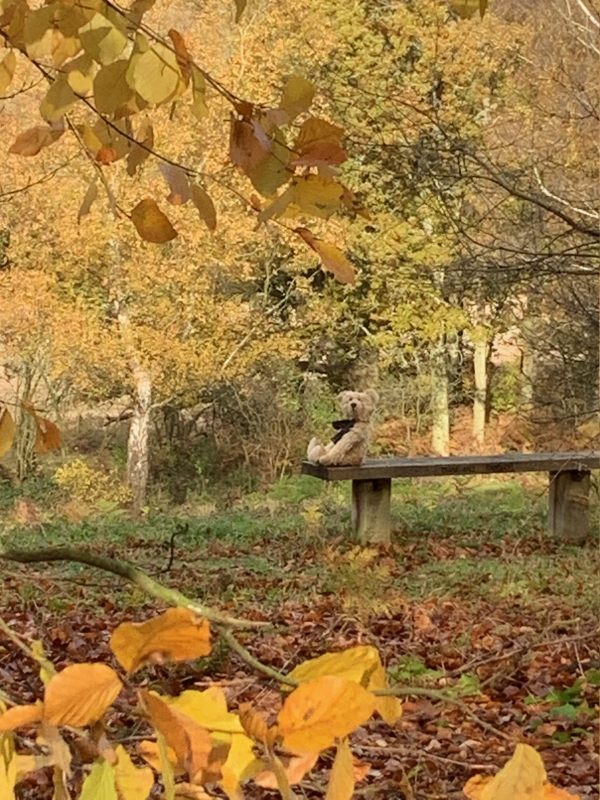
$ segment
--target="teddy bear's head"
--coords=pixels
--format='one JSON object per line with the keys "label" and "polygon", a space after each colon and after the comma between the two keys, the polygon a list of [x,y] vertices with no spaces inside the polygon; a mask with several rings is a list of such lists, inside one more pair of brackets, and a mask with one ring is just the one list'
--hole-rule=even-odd
{"label": "teddy bear's head", "polygon": [[340,409],[345,418],[361,422],[369,422],[378,401],[379,397],[375,390],[370,389],[364,392],[350,391],[343,391],[337,397]]}

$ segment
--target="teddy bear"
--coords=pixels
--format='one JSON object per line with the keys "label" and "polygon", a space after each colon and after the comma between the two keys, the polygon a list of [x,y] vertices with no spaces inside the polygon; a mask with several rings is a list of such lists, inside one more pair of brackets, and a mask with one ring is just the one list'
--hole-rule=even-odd
{"label": "teddy bear", "polygon": [[371,418],[379,398],[377,392],[371,388],[363,392],[353,391],[342,391],[337,398],[339,406],[344,418],[333,422],[333,426],[336,431],[330,442],[325,445],[321,444],[316,437],[312,438],[307,449],[307,459],[312,462],[328,466],[359,466],[365,459],[372,429]]}

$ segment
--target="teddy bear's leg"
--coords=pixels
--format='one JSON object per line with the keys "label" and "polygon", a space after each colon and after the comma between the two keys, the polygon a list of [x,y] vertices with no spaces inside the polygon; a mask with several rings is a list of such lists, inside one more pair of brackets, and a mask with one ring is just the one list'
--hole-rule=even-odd
{"label": "teddy bear's leg", "polygon": [[364,457],[363,448],[359,447],[359,444],[353,436],[344,436],[341,440],[331,447],[326,450],[318,459],[318,463],[327,466],[345,465],[352,466],[361,464]]}
{"label": "teddy bear's leg", "polygon": [[326,452],[326,450],[316,437],[313,437],[310,441],[307,450],[307,460],[312,462],[317,463],[318,459],[323,456]]}

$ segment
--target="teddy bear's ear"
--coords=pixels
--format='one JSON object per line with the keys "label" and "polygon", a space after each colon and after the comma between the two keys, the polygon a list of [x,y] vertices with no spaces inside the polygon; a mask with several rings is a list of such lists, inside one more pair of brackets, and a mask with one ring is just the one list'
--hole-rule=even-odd
{"label": "teddy bear's ear", "polygon": [[336,398],[338,402],[342,402],[346,397],[348,395],[348,391],[343,391],[339,393],[338,394]]}
{"label": "teddy bear's ear", "polygon": [[368,389],[365,393],[371,400],[374,406],[375,405],[376,405],[379,400],[379,395],[377,391],[373,389]]}

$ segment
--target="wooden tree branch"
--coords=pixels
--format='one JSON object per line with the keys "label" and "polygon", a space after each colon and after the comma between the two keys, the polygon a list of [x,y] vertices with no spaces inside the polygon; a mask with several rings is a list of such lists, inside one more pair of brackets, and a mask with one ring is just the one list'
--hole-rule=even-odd
{"label": "wooden tree branch", "polygon": [[0,549],[0,559],[23,563],[39,563],[59,561],[65,561],[85,564],[117,575],[129,581],[150,595],[171,605],[188,608],[197,614],[218,625],[239,629],[252,629],[268,627],[269,623],[233,618],[191,599],[177,590],[164,586],[130,563],[100,555],[82,549],[67,547],[22,550],[8,548]]}

